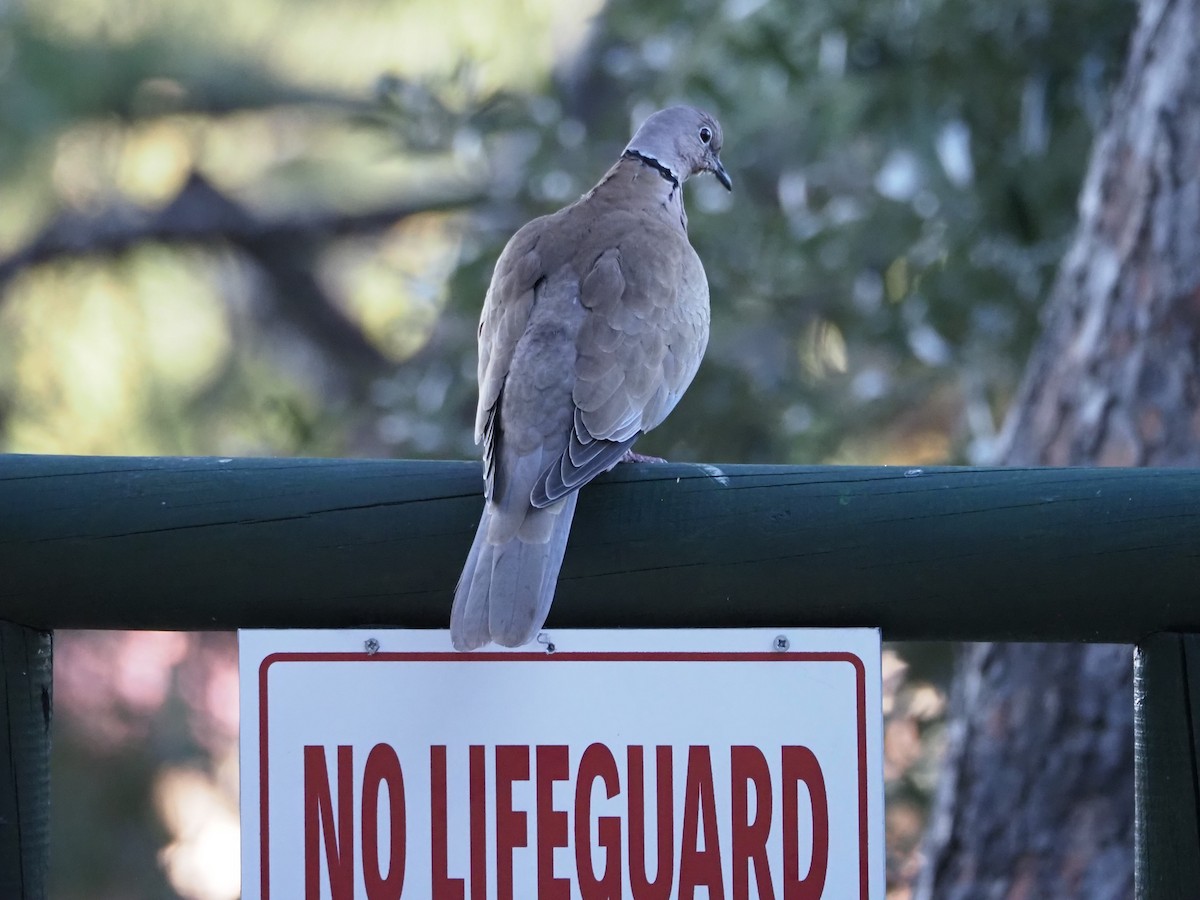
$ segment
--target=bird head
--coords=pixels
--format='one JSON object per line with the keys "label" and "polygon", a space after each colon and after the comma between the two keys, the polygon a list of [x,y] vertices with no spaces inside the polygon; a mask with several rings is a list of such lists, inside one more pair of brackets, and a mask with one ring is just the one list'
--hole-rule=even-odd
{"label": "bird head", "polygon": [[710,171],[727,190],[732,190],[732,182],[719,157],[723,138],[720,125],[712,116],[696,108],[687,106],[675,106],[654,113],[639,128],[627,146],[625,152],[652,160],[670,172],[680,184],[690,176]]}

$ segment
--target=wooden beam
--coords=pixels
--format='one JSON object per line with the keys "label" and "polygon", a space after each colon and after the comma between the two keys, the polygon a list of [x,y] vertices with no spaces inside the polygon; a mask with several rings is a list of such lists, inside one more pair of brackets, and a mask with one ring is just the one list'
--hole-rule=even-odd
{"label": "wooden beam", "polygon": [[[1152,632],[1200,630],[1200,470],[886,468],[665,465],[624,465],[583,490],[550,627],[881,626],[890,639],[1136,641]],[[482,506],[479,463],[345,460],[0,456],[0,617],[38,627],[217,629],[243,627],[446,626],[452,592]]]}
{"label": "wooden beam", "polygon": [[1200,639],[1198,635],[1163,634],[1150,637],[1138,646],[1135,658],[1136,826],[1135,861],[1136,896],[1142,900],[1192,900],[1200,882],[1200,802],[1198,798],[1197,763],[1200,759]]}
{"label": "wooden beam", "polygon": [[5,622],[0,622],[0,897],[18,900],[43,900],[47,895],[50,777],[49,761],[52,676],[51,634]]}

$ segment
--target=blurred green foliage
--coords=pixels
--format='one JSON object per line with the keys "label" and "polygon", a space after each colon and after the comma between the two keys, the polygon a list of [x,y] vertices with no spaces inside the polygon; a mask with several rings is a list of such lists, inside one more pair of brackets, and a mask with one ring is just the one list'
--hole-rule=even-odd
{"label": "blurred green foliage", "polygon": [[[471,455],[473,324],[498,248],[521,221],[578,197],[604,171],[640,118],[655,107],[683,100],[709,107],[723,120],[737,193],[728,198],[708,179],[689,186],[693,237],[708,267],[714,302],[713,342],[698,381],[671,422],[644,441],[648,453],[723,461],[981,461],[1019,373],[1053,269],[1074,218],[1074,198],[1091,137],[1101,118],[1134,13],[1129,3],[844,2],[819,5],[739,0],[652,5],[614,1],[584,31],[584,12],[435,5],[322,4],[102,4],[75,0],[55,7],[9,6],[0,33],[0,248],[16,249],[61,210],[84,211],[109,222],[133,205],[161,206],[195,170],[262,217],[330,208],[352,214],[379,203],[480,187],[477,215],[416,217],[392,229],[297,244],[338,306],[400,366],[351,375],[286,329],[288,296],[265,303],[263,282],[234,241],[128,252],[87,266],[68,262],[20,272],[4,292],[0,365],[8,449],[155,452]],[[73,387],[95,379],[64,360],[38,365],[73,334],[94,346],[123,405],[116,411]],[[168,296],[197,340],[188,352],[154,359],[169,324],[146,321]],[[114,335],[96,342],[78,317],[89,296]],[[441,53],[405,57],[433,40]]]}
{"label": "blurred green foliage", "polygon": [[[713,301],[713,338],[699,377],[672,417],[638,449],[670,458],[727,462],[983,462],[1023,366],[1054,269],[1075,220],[1075,200],[1091,140],[1104,117],[1136,10],[1128,0],[831,0],[817,5],[771,0],[590,1],[422,0],[330,4],[289,0],[58,0],[0,4],[0,450],[28,452],[331,455],[473,457],[474,329],[493,263],[505,240],[525,220],[574,200],[601,176],[645,114],[673,102],[705,106],[723,122],[733,196],[704,177],[686,187],[693,240],[708,270]],[[124,840],[124,825],[103,834],[57,825],[58,896],[165,896],[164,878],[113,888],[97,874],[106,859],[144,868],[155,839]],[[941,712],[921,684],[946,679],[945,650],[906,651],[909,677],[895,708],[922,735],[936,731]],[[73,823],[117,802],[105,791],[81,790],[80,767],[94,756],[66,707],[60,747]],[[233,205],[243,230],[202,229],[211,208],[181,202],[194,175]],[[928,755],[898,763],[890,797],[919,811],[931,779]],[[55,252],[32,254],[45,232],[56,236]],[[129,792],[141,763],[118,769]],[[915,844],[913,829],[889,838]]]}
{"label": "blurred green foliage", "polygon": [[[981,458],[1024,362],[1049,281],[1075,217],[1075,196],[1092,135],[1103,116],[1109,85],[1118,72],[1133,9],[1122,3],[877,2],[805,4],[729,0],[660,5],[610,3],[586,55],[562,81],[562,121],[581,124],[589,167],[577,166],[579,129],[554,122],[559,139],[543,140],[531,171],[534,200],[560,170],[568,175],[547,207],[584,188],[615,154],[633,122],[655,107],[684,99],[715,110],[726,128],[725,159],[737,182],[731,199],[708,180],[691,187],[692,237],[708,267],[714,301],[713,341],[696,385],[664,432],[643,441],[662,455],[737,461],[962,461]],[[471,307],[480,290],[465,286],[454,295]]]}

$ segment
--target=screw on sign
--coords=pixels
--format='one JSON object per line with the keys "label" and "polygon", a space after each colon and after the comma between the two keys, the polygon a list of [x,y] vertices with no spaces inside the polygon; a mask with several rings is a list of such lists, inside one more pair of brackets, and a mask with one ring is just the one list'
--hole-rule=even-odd
{"label": "screw on sign", "polygon": [[[495,896],[500,900],[514,900],[514,853],[530,847],[536,858],[537,898],[569,900],[573,880],[584,900],[613,900],[622,896],[626,868],[633,900],[687,900],[703,887],[708,898],[775,900],[768,848],[773,823],[782,838],[782,894],[779,900],[816,900],[823,892],[829,856],[829,819],[824,777],[815,755],[805,746],[782,746],[773,761],[757,746],[728,746],[730,778],[726,785],[714,781],[712,746],[654,747],[655,778],[647,778],[647,747],[634,744],[617,751],[599,742],[586,747],[572,773],[566,745],[471,745],[467,761],[469,862],[462,873],[449,871],[448,781],[447,747],[431,745],[427,764],[431,793],[428,811],[406,806],[402,762],[392,746],[380,742],[369,751],[360,784],[354,785],[353,747],[304,747],[304,859],[306,900],[353,900],[358,876],[369,900],[400,900],[404,895],[408,836],[414,828],[426,829],[432,842],[432,900],[485,900],[490,859],[496,874]],[[592,797],[597,786],[609,800],[625,795],[622,816],[593,814]],[[530,812],[513,807],[514,784],[532,781],[534,801]],[[574,879],[556,873],[554,850],[574,847]],[[563,782],[573,787],[573,812],[555,807],[554,786]],[[685,769],[682,809],[676,809],[673,774],[677,764]],[[386,785],[387,847],[380,847],[381,796]],[[729,809],[728,845],[721,843],[717,811]],[[655,844],[655,872],[647,871],[647,839]],[[657,827],[648,834],[646,814],[649,792]],[[624,754],[628,783],[622,785],[615,752]],[[680,846],[674,847],[676,815],[682,822]],[[730,861],[731,885],[724,884],[725,860]],[[494,842],[488,845],[488,817],[494,825]],[[603,865],[593,866],[594,850],[599,850]],[[495,784],[488,784],[490,754]],[[807,790],[808,804],[798,802],[802,790]],[[488,796],[495,797],[495,810],[488,810]]]}

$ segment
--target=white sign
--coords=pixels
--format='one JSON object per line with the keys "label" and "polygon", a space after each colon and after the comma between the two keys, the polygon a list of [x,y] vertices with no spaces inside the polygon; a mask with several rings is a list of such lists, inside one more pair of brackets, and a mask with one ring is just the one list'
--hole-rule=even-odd
{"label": "white sign", "polygon": [[719,900],[884,898],[884,865],[879,634],[874,630],[749,629],[728,631],[551,631],[552,645],[456,654],[445,631],[244,631],[240,633],[243,899],[249,900]]}

